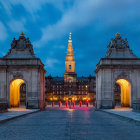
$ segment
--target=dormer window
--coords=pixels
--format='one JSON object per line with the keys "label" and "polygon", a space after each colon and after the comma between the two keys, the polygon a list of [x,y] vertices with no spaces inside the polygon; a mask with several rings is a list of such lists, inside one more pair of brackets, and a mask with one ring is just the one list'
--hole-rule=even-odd
{"label": "dormer window", "polygon": [[69,69],[71,69],[71,65],[69,65]]}

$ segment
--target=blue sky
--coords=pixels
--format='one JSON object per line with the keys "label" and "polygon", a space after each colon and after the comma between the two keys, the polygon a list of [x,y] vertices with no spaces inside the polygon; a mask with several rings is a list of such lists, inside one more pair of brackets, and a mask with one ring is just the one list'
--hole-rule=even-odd
{"label": "blue sky", "polygon": [[44,64],[48,75],[50,74],[54,76],[63,76],[65,69],[65,60],[68,42],[69,32],[72,32],[72,38],[75,58],[76,64],[76,71],[79,77],[83,75],[88,76],[89,74],[94,75],[94,70],[96,69],[96,65],[99,61],[101,57],[104,57],[107,50],[107,46],[112,38],[114,38],[116,32],[120,32],[123,39],[127,38],[129,43],[130,47],[137,56],[140,57],[140,0],[0,0],[0,57],[6,54],[10,48],[10,44],[15,36],[18,40],[19,34],[23,31],[26,37],[29,37],[33,45],[36,56],[40,58]]}

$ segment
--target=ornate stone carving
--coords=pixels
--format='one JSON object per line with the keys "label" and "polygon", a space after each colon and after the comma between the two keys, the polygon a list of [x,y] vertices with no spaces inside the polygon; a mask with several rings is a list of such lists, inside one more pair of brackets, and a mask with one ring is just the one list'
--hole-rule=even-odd
{"label": "ornate stone carving", "polygon": [[136,58],[136,57],[133,53],[131,49],[130,51],[130,47],[129,47],[127,39],[123,40],[120,35],[120,33],[117,33],[115,39],[111,39],[111,41],[109,45],[108,46],[108,50],[106,54],[106,57],[109,58]]}
{"label": "ornate stone carving", "polygon": [[119,79],[123,78],[127,78],[127,80],[129,76],[128,73],[124,72],[120,73],[117,77]]}
{"label": "ornate stone carving", "polygon": [[17,45],[16,44],[15,36],[11,44],[11,48],[13,48]]}
{"label": "ornate stone carving", "polygon": [[125,40],[121,39],[121,38],[120,34],[117,34],[115,39],[112,39],[109,45],[108,44],[108,48],[123,48],[121,49],[125,48],[129,48],[128,42],[126,38]]}
{"label": "ornate stone carving", "polygon": [[15,78],[19,78],[23,79],[23,75],[19,72],[12,72],[11,75],[12,73],[14,80]]}
{"label": "ornate stone carving", "polygon": [[[116,71],[118,72],[114,72],[114,76],[115,80],[122,79],[125,78],[125,79],[129,79],[130,71]],[[115,82],[116,82],[117,81],[115,81]]]}
{"label": "ornate stone carving", "polygon": [[34,58],[35,56],[33,49],[33,47],[28,37],[27,39],[24,35],[24,33],[21,33],[21,35],[18,40],[14,40],[16,39],[14,38],[11,44],[11,48],[8,53],[3,57],[5,58]]}

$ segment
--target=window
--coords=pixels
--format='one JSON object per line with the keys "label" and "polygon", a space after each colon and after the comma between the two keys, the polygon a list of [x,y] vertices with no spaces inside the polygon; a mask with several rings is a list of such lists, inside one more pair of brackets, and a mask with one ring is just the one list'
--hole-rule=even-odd
{"label": "window", "polygon": [[71,91],[69,91],[69,97],[71,95]]}
{"label": "window", "polygon": [[71,65],[69,65],[69,69],[71,69]]}

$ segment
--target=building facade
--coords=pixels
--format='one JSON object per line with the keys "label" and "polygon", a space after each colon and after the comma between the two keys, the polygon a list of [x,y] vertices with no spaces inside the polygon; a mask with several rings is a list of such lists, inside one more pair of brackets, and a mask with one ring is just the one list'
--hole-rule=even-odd
{"label": "building facade", "polygon": [[40,59],[35,57],[34,50],[33,52],[33,47],[29,39],[24,36],[24,32],[23,34],[22,32],[18,40],[14,38],[11,44],[11,47],[8,53],[2,58],[0,58],[0,100],[1,104],[3,102],[7,103],[9,107],[18,107],[23,106],[27,108],[38,108],[43,109],[45,105],[45,73],[44,66]]}
{"label": "building facade", "polygon": [[65,83],[64,81],[64,77],[55,77],[49,76],[44,79],[46,79],[45,82],[46,82],[45,86],[46,92],[46,100],[49,101],[60,101],[58,100],[65,101],[70,99],[68,98],[72,98],[72,100],[79,101],[81,100],[82,101],[88,100],[92,102],[93,101],[95,101],[96,85],[96,81],[95,77],[91,76],[87,77],[77,77],[77,81],[73,83],[74,82],[69,83]]}
{"label": "building facade", "polygon": [[71,37],[71,33],[70,32],[68,43],[67,53],[66,57],[65,66],[65,70],[64,77],[52,77],[50,76],[46,77],[46,82],[45,86],[46,90],[46,100],[49,101],[57,101],[62,100],[60,101],[65,101],[70,99],[76,101],[83,101],[87,100],[94,101],[95,99],[95,95],[96,89],[95,91],[96,85],[95,87],[96,82],[95,77],[91,76],[87,77],[77,77],[77,75],[75,71],[75,62],[72,43]]}
{"label": "building facade", "polygon": [[[119,33],[117,33],[115,39],[112,39],[109,45],[108,44],[108,49],[105,58],[101,58],[98,64],[95,72],[96,74],[96,96],[97,108],[114,108],[118,103],[115,101],[119,102],[120,100],[120,106],[127,107],[131,107],[136,110],[140,110],[140,87],[139,89],[140,81],[140,58],[137,58],[133,53],[128,44],[128,42],[126,38],[124,41],[121,37]],[[120,90],[120,95],[119,93]]]}

